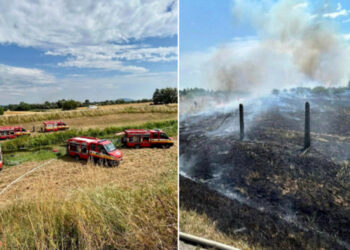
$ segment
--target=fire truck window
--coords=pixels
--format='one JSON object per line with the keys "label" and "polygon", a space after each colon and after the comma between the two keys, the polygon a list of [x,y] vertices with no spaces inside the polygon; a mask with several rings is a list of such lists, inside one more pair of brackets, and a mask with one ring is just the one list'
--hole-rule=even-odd
{"label": "fire truck window", "polygon": [[148,137],[143,137],[143,141],[148,142],[149,141],[149,137],[147,136]]}
{"label": "fire truck window", "polygon": [[153,138],[158,138],[158,133],[153,133]]}
{"label": "fire truck window", "polygon": [[23,132],[27,131],[23,128],[20,130]]}
{"label": "fire truck window", "polygon": [[101,145],[97,145],[97,148],[98,152],[101,152],[102,146]]}
{"label": "fire truck window", "polygon": [[160,138],[165,139],[169,139],[169,138],[165,133],[161,133],[160,136]]}
{"label": "fire truck window", "polygon": [[94,151],[98,150],[97,149],[96,144],[92,144],[91,149]]}
{"label": "fire truck window", "polygon": [[133,139],[134,142],[136,143],[140,142],[140,136],[134,136]]}
{"label": "fire truck window", "polygon": [[78,152],[78,148],[76,143],[70,143],[70,150],[76,152]]}
{"label": "fire truck window", "polygon": [[133,142],[133,137],[129,137],[129,142]]}
{"label": "fire truck window", "polygon": [[82,145],[81,148],[81,152],[84,154],[88,153],[87,152],[87,146],[86,145]]}
{"label": "fire truck window", "polygon": [[14,135],[14,130],[11,130],[10,133],[12,135]]}

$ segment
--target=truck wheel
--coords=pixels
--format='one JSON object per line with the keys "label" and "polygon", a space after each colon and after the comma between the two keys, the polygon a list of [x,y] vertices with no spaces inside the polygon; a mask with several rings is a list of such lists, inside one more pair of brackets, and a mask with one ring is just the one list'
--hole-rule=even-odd
{"label": "truck wheel", "polygon": [[138,149],[140,148],[140,145],[135,145],[135,148]]}

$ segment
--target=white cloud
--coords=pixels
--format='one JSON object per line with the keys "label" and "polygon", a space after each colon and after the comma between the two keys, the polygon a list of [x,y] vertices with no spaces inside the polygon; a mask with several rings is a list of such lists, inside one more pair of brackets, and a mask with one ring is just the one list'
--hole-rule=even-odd
{"label": "white cloud", "polygon": [[340,4],[338,1],[337,6],[337,11],[340,11],[342,8],[341,2]]}
{"label": "white cloud", "polygon": [[57,64],[62,67],[94,68],[113,70],[117,70],[125,72],[144,72],[148,71],[144,67],[129,66],[121,63],[121,60],[126,61],[155,62],[164,62],[177,60],[177,47],[152,47],[144,45],[116,45],[106,44],[102,46],[97,46],[93,45],[89,46],[81,46],[78,48],[63,48],[45,52],[48,55],[52,55],[69,56],[69,59],[62,63]]}
{"label": "white cloud", "polygon": [[7,85],[11,85],[13,87],[20,86],[22,87],[28,85],[47,85],[53,83],[56,79],[51,75],[47,74],[43,71],[38,69],[28,68],[16,67],[0,64],[0,84],[1,88]]}
{"label": "white cloud", "polygon": [[302,3],[300,3],[294,6],[294,9],[301,8],[307,8],[308,7],[308,3],[306,2]]}
{"label": "white cloud", "polygon": [[[151,62],[160,62],[176,60],[177,56],[173,47],[152,48],[148,45],[131,46],[127,44],[137,41],[142,42],[144,38],[156,37],[160,38],[173,36],[177,34],[177,11],[178,5],[176,0],[147,0],[143,1],[135,0],[116,1],[108,0],[97,1],[93,0],[79,0],[75,1],[61,0],[42,0],[32,1],[16,0],[12,1],[0,0],[1,11],[0,16],[0,43],[5,44],[11,43],[26,47],[33,47],[46,50],[48,55],[70,55],[69,59],[64,62],[59,63],[59,66],[113,70],[124,72],[146,72],[145,68],[125,64],[122,60],[131,60]],[[112,45],[117,43],[122,45]]]}
{"label": "white cloud", "polygon": [[15,43],[21,46],[28,46],[54,48],[69,47],[73,45],[93,45],[110,42],[124,42],[133,39],[138,40],[149,37],[165,37],[177,34],[177,1],[171,0],[153,0],[141,1],[137,0],[119,1],[112,1],[104,0],[100,1],[90,0],[79,0],[75,1],[61,0],[44,0],[32,1],[16,0],[12,1],[0,0],[1,11],[0,18],[0,43]]}
{"label": "white cloud", "polygon": [[332,19],[336,18],[340,16],[346,16],[348,15],[348,11],[344,9],[336,12],[327,13],[322,16],[325,17],[332,18]]}

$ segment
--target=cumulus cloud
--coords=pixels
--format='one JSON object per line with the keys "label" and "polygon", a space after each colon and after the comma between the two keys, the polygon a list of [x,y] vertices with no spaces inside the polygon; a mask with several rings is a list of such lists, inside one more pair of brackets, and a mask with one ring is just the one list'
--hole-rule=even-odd
{"label": "cumulus cloud", "polygon": [[79,0],[75,1],[63,0],[40,0],[32,1],[16,0],[12,1],[0,0],[1,11],[0,16],[0,44],[15,44],[25,47],[33,47],[46,50],[48,55],[70,55],[66,61],[59,63],[59,66],[85,68],[93,68],[135,73],[148,71],[147,69],[124,62],[130,60],[149,62],[160,62],[176,60],[177,56],[174,47],[154,47],[143,44],[135,46],[128,46],[136,41],[142,41],[146,38],[156,37],[160,38],[169,37],[177,34],[177,12],[178,4],[176,0],[135,0],[119,1],[103,0],[99,1],[91,0]]}
{"label": "cumulus cloud", "polygon": [[13,43],[23,46],[46,47],[46,48],[69,47],[73,45],[92,45],[110,42],[126,42],[132,39],[138,40],[149,37],[165,37],[177,34],[177,1],[173,0],[150,0],[142,1],[138,0],[118,1],[103,0],[99,1],[91,0],[79,0],[75,1],[63,0],[44,0],[30,1],[16,0],[12,1],[0,0],[0,4],[2,7],[0,18],[0,43]]}
{"label": "cumulus cloud", "polygon": [[19,86],[24,87],[31,85],[47,85],[53,83],[56,79],[51,75],[47,74],[43,71],[38,69],[30,68],[14,67],[2,64],[0,64],[0,85],[2,87],[11,85],[13,87]]}
{"label": "cumulus cloud", "polygon": [[148,71],[145,68],[125,65],[125,63],[121,63],[121,60],[126,61],[158,62],[165,62],[177,60],[177,47],[151,47],[147,45],[118,45],[106,44],[102,46],[91,45],[87,46],[81,46],[77,48],[63,48],[47,51],[45,55],[53,55],[68,56],[69,58],[64,62],[58,64],[58,66],[65,67],[92,68],[96,68],[113,70],[117,70],[125,72],[135,72],[139,73]]}

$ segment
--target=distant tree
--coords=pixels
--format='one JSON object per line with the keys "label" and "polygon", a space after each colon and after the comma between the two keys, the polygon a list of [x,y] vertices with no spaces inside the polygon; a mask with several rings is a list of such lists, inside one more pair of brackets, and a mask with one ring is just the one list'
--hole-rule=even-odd
{"label": "distant tree", "polygon": [[87,106],[86,107],[90,105],[90,103],[89,99],[86,99],[83,104],[83,106]]}
{"label": "distant tree", "polygon": [[314,94],[321,95],[323,95],[321,94],[325,95],[329,94],[329,90],[327,88],[320,86],[314,88],[310,91]]}
{"label": "distant tree", "polygon": [[28,103],[23,102],[19,102],[21,103],[14,109],[17,111],[28,111],[32,108],[31,107]]}
{"label": "distant tree", "polygon": [[177,103],[177,88],[166,88],[162,89],[156,89],[153,95],[153,99],[152,99],[154,104],[164,104],[173,103]]}
{"label": "distant tree", "polygon": [[279,94],[279,90],[277,89],[273,89],[272,92],[273,95],[278,95]]}
{"label": "distant tree", "polygon": [[72,100],[68,100],[64,102],[63,101],[62,110],[72,110],[77,108],[78,106],[79,108],[79,102]]}
{"label": "distant tree", "polygon": [[3,107],[0,107],[0,115],[3,115],[5,111]]}
{"label": "distant tree", "polygon": [[160,90],[157,88],[154,93],[153,96],[153,98],[152,99],[154,104],[160,104],[161,102]]}

